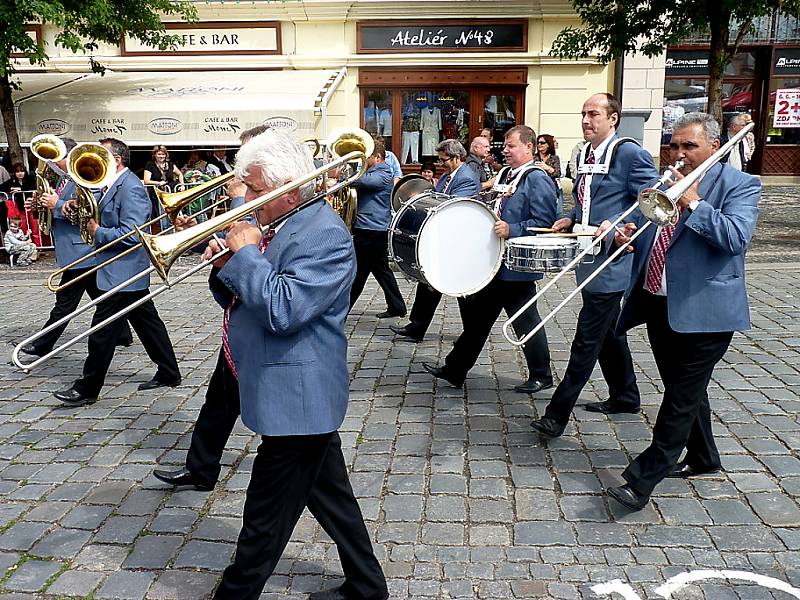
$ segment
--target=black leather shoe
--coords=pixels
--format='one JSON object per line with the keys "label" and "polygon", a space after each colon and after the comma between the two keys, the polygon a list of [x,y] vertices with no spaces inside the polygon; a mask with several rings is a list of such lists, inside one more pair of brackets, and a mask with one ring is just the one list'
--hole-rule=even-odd
{"label": "black leather shoe", "polygon": [[150,380],[146,382],[142,383],[138,386],[138,390],[143,391],[154,389],[161,387],[175,387],[181,384],[181,380],[180,379],[173,381],[165,381],[155,376]]}
{"label": "black leather shoe", "polygon": [[403,326],[402,327],[390,325],[388,328],[396,334],[410,341],[417,343],[422,341],[423,336],[417,335],[413,328],[409,325]]}
{"label": "black leather shoe", "polygon": [[719,473],[721,471],[721,467],[702,468],[696,468],[684,462],[682,462],[677,464],[673,470],[665,476],[669,478],[686,478]]}
{"label": "black leather shoe", "polygon": [[628,483],[618,487],[611,487],[607,489],[608,495],[627,508],[635,511],[640,510],[648,504],[649,500],[649,495],[644,495],[637,493]]}
{"label": "black leather shoe", "polygon": [[132,336],[127,338],[118,338],[117,343],[116,341],[116,346],[121,347],[129,347],[133,344],[133,340]]}
{"label": "black leather shoe", "polygon": [[553,383],[552,380],[548,382],[534,379],[530,379],[518,385],[513,388],[516,392],[532,394],[542,390],[548,389],[553,387]]}
{"label": "black leather shoe", "polygon": [[39,350],[31,343],[25,345],[20,348],[21,352],[33,356],[39,357],[44,355],[45,353]]}
{"label": "black leather shoe", "polygon": [[158,469],[154,470],[153,475],[159,480],[176,487],[191,486],[200,491],[208,491],[212,490],[214,486],[200,481],[186,468],[182,468],[174,471],[167,471]]}
{"label": "black leather shoe", "polygon": [[[347,595],[341,590],[341,586],[338,587],[311,593],[310,593],[307,600],[349,600]],[[376,600],[388,600],[388,594]]]}
{"label": "black leather shoe", "polygon": [[606,414],[620,414],[624,413],[631,414],[636,414],[640,412],[640,407],[607,399],[606,401],[589,403],[585,405],[585,409],[590,412]]}
{"label": "black leather shoe", "polygon": [[435,377],[446,381],[456,388],[462,388],[464,384],[464,380],[462,379],[459,380],[452,378],[446,374],[445,370],[429,363],[421,363],[424,369]]}
{"label": "black leather shoe", "polygon": [[401,312],[392,312],[388,310],[376,315],[378,319],[390,318],[395,317],[403,317],[407,314],[405,311]]}
{"label": "black leather shoe", "polygon": [[61,390],[54,393],[54,396],[61,401],[64,405],[72,407],[78,407],[95,403],[97,401],[97,397],[87,396],[82,394],[72,387]]}
{"label": "black leather shoe", "polygon": [[546,417],[540,418],[542,419],[532,421],[530,425],[538,434],[550,438],[555,438],[560,437],[563,433],[565,426],[559,424],[553,419]]}

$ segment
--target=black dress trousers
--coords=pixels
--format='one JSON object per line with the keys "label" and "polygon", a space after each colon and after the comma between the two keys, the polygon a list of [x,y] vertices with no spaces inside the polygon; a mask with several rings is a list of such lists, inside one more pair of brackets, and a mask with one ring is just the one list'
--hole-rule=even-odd
{"label": "black dress trousers", "polygon": [[415,297],[412,306],[409,318],[409,334],[413,337],[423,338],[429,327],[442,297],[441,293],[433,289],[424,283],[418,283],[416,287]]}
{"label": "black dress trousers", "polygon": [[[127,314],[127,318],[143,345],[149,357],[157,366],[156,377],[166,382],[179,381],[181,377],[174,351],[169,336],[152,300],[148,300]],[[116,341],[125,326],[124,319],[116,319],[103,328],[89,336],[87,357],[84,364],[82,376],[73,385],[74,389],[86,396],[98,396],[103,386],[105,377],[113,359]],[[116,293],[98,304],[96,311],[92,320],[92,325],[100,322],[147,295],[149,290],[142,290]]]}
{"label": "black dress trousers", "polygon": [[358,505],[349,482],[338,432],[306,436],[263,436],[254,462],[243,513],[243,526],[238,539],[234,562],[227,567],[214,596],[215,600],[257,600],[283,552],[295,526],[306,506],[336,544],[346,581],[342,590],[347,598],[363,600],[385,600],[388,596],[386,581],[376,557]]}
{"label": "black dress trousers", "polygon": [[354,305],[362,292],[369,275],[371,272],[384,292],[388,312],[393,315],[402,316],[406,314],[406,306],[400,291],[394,274],[389,265],[388,258],[388,232],[384,231],[361,229],[354,229],[353,240],[357,263],[355,279],[351,289],[350,300],[350,308]]}
{"label": "black dress trousers", "polygon": [[610,400],[637,409],[641,403],[626,334],[617,334],[615,330],[621,307],[620,305],[624,292],[592,293],[582,290],[583,305],[579,313],[575,336],[572,343],[568,366],[546,409],[545,417],[553,419],[561,425],[566,425],[580,393],[587,383],[598,360],[604,377],[608,385]]}
{"label": "black dress trousers", "polygon": [[666,298],[642,293],[643,302],[647,303],[647,329],[654,356],[664,387],[664,394],[654,427],[652,443],[623,471],[623,477],[639,494],[650,495],[656,486],[676,465],[684,448],[687,448],[686,463],[699,469],[711,469],[720,467],[720,458],[713,436],[707,388],[715,366],[724,355],[732,339],[733,332],[697,333],[679,333],[672,330],[668,322]]}
{"label": "black dress trousers", "polygon": [[[103,294],[96,288],[96,275],[92,274],[71,285],[55,293],[55,303],[45,324],[42,329],[47,327],[73,312],[78,308],[85,291],[92,300]],[[69,324],[65,323],[40,337],[33,343],[40,355],[50,352]],[[59,285],[63,286],[87,272],[89,268],[84,269],[70,269],[63,273]],[[128,345],[132,340],[132,334],[127,319],[123,319],[125,324],[121,331],[119,342]]]}
{"label": "black dress trousers", "polygon": [[199,482],[212,486],[216,484],[221,470],[221,459],[226,445],[240,412],[239,386],[238,381],[230,369],[225,358],[223,349],[220,348],[217,364],[209,382],[204,403],[201,409],[192,434],[191,443],[187,454],[186,467]]}
{"label": "black dress trousers", "polygon": [[[488,285],[478,292],[460,300],[459,305],[464,330],[456,341],[452,350],[447,356],[443,367],[444,373],[450,381],[463,381],[477,360],[501,311],[504,310],[509,317],[517,312],[526,302],[536,294],[536,281],[512,281],[502,280],[496,276]],[[552,373],[550,363],[550,355],[545,331],[543,327],[525,345],[523,349],[529,372],[528,379],[535,379],[548,383],[552,383]],[[512,326],[517,335],[521,336],[531,331],[541,320],[535,303]]]}

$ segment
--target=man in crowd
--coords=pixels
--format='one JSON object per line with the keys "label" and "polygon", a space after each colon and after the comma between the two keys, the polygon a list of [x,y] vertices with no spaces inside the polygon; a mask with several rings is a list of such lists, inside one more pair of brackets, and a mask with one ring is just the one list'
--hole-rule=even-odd
{"label": "man in crowd", "polygon": [[[470,197],[476,195],[480,189],[479,179],[475,171],[466,166],[464,161],[467,155],[466,151],[461,143],[453,138],[440,142],[436,147],[439,163],[443,166],[445,173],[438,181],[435,190],[440,193],[456,196]],[[421,342],[433,318],[436,309],[441,299],[442,294],[421,282],[417,284],[415,297],[410,316],[410,322],[403,327],[390,326],[391,330],[412,342]]]}
{"label": "man in crowd", "polygon": [[476,173],[482,186],[495,175],[486,160],[490,155],[490,145],[488,140],[481,136],[476,136],[471,142],[469,154],[464,163]]}
{"label": "man in crowd", "polygon": [[[746,137],[738,142],[724,160],[732,167],[745,172],[749,158],[752,154],[753,149],[750,148]],[[747,123],[746,119],[747,115],[743,113],[738,113],[730,117],[726,131],[720,137],[720,144],[724,144],[744,127]]]}
{"label": "man in crowd", "polygon": [[[99,200],[100,224],[90,219],[89,230],[98,246],[102,246],[133,230],[133,226],[145,224],[150,214],[150,201],[141,180],[129,170],[130,152],[127,145],[115,138],[106,138],[100,142],[111,152],[116,168],[116,176]],[[84,364],[82,376],[69,387],[54,393],[55,397],[70,406],[79,406],[96,402],[114,355],[114,346],[125,326],[125,319],[117,319],[88,337],[88,355]],[[127,318],[151,358],[159,368],[152,379],[139,385],[139,390],[148,390],[164,386],[174,387],[180,384],[181,376],[169,336],[152,300],[147,300],[127,314]],[[149,264],[144,249],[140,249],[111,262],[97,272],[96,284],[99,290],[108,291],[148,268]],[[149,275],[135,281],[98,304],[92,323],[94,325],[119,312],[148,294]],[[100,253],[99,260],[104,262],[122,253],[126,248],[139,242],[134,235]]]}
{"label": "man in crowd", "polygon": [[215,148],[212,154],[208,158],[208,164],[216,168],[209,173],[215,176],[227,173],[233,170],[233,167],[228,160],[226,149],[221,146]]}
{"label": "man in crowd", "polygon": [[[546,409],[543,417],[530,423],[535,431],[546,437],[559,437],[563,432],[580,393],[588,381],[598,359],[609,390],[609,397],[606,401],[587,404],[586,410],[608,414],[619,413],[635,413],[639,411],[640,397],[626,336],[615,331],[621,300],[630,276],[631,257],[627,256],[608,267],[581,291],[583,303],[580,311],[567,369]],[[584,139],[588,142],[582,168],[573,190],[575,205],[568,216],[558,220],[552,226],[558,231],[594,231],[600,223],[622,212],[637,200],[639,189],[658,175],[650,154],[634,142],[622,142],[616,133],[621,113],[619,101],[611,94],[602,93],[591,96],[584,104],[582,110],[582,124]],[[576,269],[576,281],[581,284],[603,261],[597,258],[592,263],[580,263]],[[594,169],[608,164],[608,171],[595,173]]]}
{"label": "man in crowd", "polygon": [[[608,494],[629,509],[638,510],[646,505],[653,490],[664,477],[684,478],[717,472],[721,469],[720,457],[713,436],[707,388],[714,368],[726,352],[734,332],[750,329],[749,311],[745,281],[745,254],[756,227],[761,185],[757,178],[743,173],[726,164],[715,164],[678,199],[679,217],[677,224],[647,228],[633,243],[633,268],[618,326],[620,332],[645,323],[664,391],[653,432],[652,443],[623,471],[624,485],[608,488]],[[675,123],[670,144],[670,161],[685,163],[679,171],[673,170],[678,180],[692,173],[719,148],[720,128],[712,116],[704,113],[687,113]],[[635,222],[624,226],[624,234],[614,234],[617,245],[627,243],[633,231],[644,226],[642,215]],[[684,447],[687,451],[683,461],[678,462]]]}
{"label": "man in crowd", "polygon": [[[42,195],[41,200],[53,214],[52,223],[56,260],[59,267],[66,267],[90,253],[92,249],[83,242],[78,226],[73,224],[64,213],[64,205],[75,196],[76,186],[66,173],[66,154],[63,159],[55,162],[49,166],[61,175],[53,192]],[[59,288],[55,295],[55,303],[42,330],[77,310],[84,291],[93,299],[101,295],[96,285],[96,274],[85,274],[98,264],[97,258],[93,257],[79,263],[63,272],[59,284]],[[69,323],[64,323],[21,348],[22,352],[35,356],[43,356],[51,351]],[[129,347],[134,341],[126,319],[121,335],[116,344]],[[61,138],[68,153],[76,146],[76,142],[70,138]],[[26,208],[31,209],[31,200],[26,200]]]}
{"label": "man in crowd", "polygon": [[[505,190],[498,201],[497,209],[499,220],[495,225],[495,234],[505,239],[527,235],[527,227],[547,227],[555,220],[556,200],[555,189],[548,175],[542,170],[533,166],[533,152],[536,134],[529,126],[516,126],[505,133],[504,156],[510,166],[502,169],[497,178]],[[446,358],[444,366],[439,367],[423,362],[423,367],[437,378],[443,379],[456,387],[462,387],[468,372],[476,362],[495,322],[502,309],[511,316],[536,294],[536,280],[541,279],[543,274],[513,272],[503,266],[491,282],[477,293],[464,299],[459,305],[464,329]],[[513,388],[519,392],[532,393],[552,386],[552,376],[546,334],[542,328],[523,348],[528,368],[528,380]],[[518,334],[526,333],[541,321],[535,303],[513,325]]]}
{"label": "man in crowd", "polygon": [[[386,583],[348,478],[337,429],[344,420],[348,399],[347,341],[344,330],[355,263],[352,239],[343,224],[327,203],[319,199],[275,228],[263,232],[254,225],[238,221],[227,233],[225,241],[231,252],[216,261],[209,282],[216,301],[226,310],[223,332],[226,359],[239,387],[243,423],[262,437],[252,469],[234,561],[225,571],[214,596],[217,600],[256,600],[273,571],[304,509],[308,508],[337,546],[346,580],[340,587],[310,594],[313,600],[388,599]],[[271,129],[243,146],[237,158],[236,173],[246,186],[248,202],[314,170],[308,148]],[[264,227],[314,195],[313,181],[259,208],[257,220]],[[214,240],[206,251],[207,259],[220,248]]]}
{"label": "man in crowd", "polygon": [[388,262],[388,229],[391,218],[391,194],[393,186],[393,175],[391,169],[385,162],[385,149],[380,143],[376,143],[373,153],[367,160],[368,168],[365,174],[352,184],[358,195],[357,213],[353,233],[357,265],[356,277],[351,290],[350,303],[351,309],[363,290],[368,276],[371,272],[383,291],[387,304],[387,310],[378,314],[377,318],[402,317],[406,315],[406,306],[393,273]]}

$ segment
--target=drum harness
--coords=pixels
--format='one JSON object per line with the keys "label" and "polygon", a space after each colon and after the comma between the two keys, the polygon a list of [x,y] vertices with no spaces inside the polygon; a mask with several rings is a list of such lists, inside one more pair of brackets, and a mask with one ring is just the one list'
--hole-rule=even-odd
{"label": "drum harness", "polygon": [[531,163],[527,163],[521,167],[512,181],[506,184],[498,183],[500,181],[504,181],[512,167],[508,166],[502,168],[497,175],[491,190],[496,196],[493,201],[494,203],[493,209],[499,218],[499,211],[503,198],[512,195],[524,177],[534,170],[538,170],[549,176],[543,168],[536,166]]}

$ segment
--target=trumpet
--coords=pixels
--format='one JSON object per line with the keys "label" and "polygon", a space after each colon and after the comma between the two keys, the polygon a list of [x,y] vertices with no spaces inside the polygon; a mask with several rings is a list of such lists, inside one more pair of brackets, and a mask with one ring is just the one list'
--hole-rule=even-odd
{"label": "trumpet", "polygon": [[34,208],[37,212],[40,232],[46,235],[50,234],[52,230],[52,214],[49,208],[42,205],[40,198],[44,194],[52,194],[53,188],[45,177],[48,161],[61,161],[67,154],[66,146],[60,138],[49,134],[40,134],[31,139],[30,146],[31,151],[38,160],[36,171],[36,188]]}
{"label": "trumpet", "polygon": [[[28,372],[53,356],[62,352],[117,319],[124,316],[146,302],[170,289],[215,261],[229,251],[226,247],[207,261],[203,261],[182,273],[172,281],[168,281],[168,272],[175,260],[185,251],[262,206],[318,178],[350,161],[359,160],[361,164],[359,170],[343,181],[338,183],[330,189],[301,202],[270,225],[275,225],[330,193],[350,185],[367,170],[366,157],[362,152],[354,151],[312,172],[300,179],[286,184],[238,207],[180,232],[164,235],[151,235],[143,232],[144,225],[137,227],[135,234],[139,235],[153,265],[128,279],[16,345],[12,352],[12,361],[19,369]],[[141,278],[148,276],[154,272],[159,273],[165,283],[123,309],[87,329],[30,363],[23,363],[20,359],[21,348],[84,313]],[[219,177],[204,184],[218,183]],[[210,190],[206,188],[200,191],[200,195]]]}
{"label": "trumpet", "polygon": [[[98,265],[93,267],[62,285],[57,284],[55,280],[65,272],[93,258],[111,247],[136,234],[133,230],[129,232],[50,274],[47,281],[47,288],[56,294],[86,277],[92,275],[105,266],[141,248],[141,243],[129,247],[120,253]],[[233,178],[234,174],[230,172],[210,180],[202,184],[180,192],[159,196],[166,213],[173,223],[182,208],[186,207],[199,197],[220,187]],[[161,216],[157,216],[141,225],[143,229],[160,220]],[[220,199],[204,209],[209,210],[226,200]],[[162,230],[162,234],[170,231],[172,227]],[[190,217],[197,216],[202,210]]]}
{"label": "trumpet", "polygon": [[[669,169],[653,186],[640,191],[637,200],[617,218],[612,222],[610,227],[599,235],[514,314],[503,324],[503,334],[512,345],[522,346],[534,335],[559,311],[621,254],[626,251],[626,247],[631,243],[652,224],[662,226],[676,223],[680,214],[677,204],[678,199],[697,181],[729,152],[755,125],[750,123],[738,132],[725,144],[688,175],[678,181],[665,192],[657,188],[671,180],[673,174]],[[617,231],[617,226],[636,209],[640,210],[647,221],[630,237],[628,242],[618,248],[574,290],[568,295],[528,333],[518,339],[512,336],[512,324],[552,286],[563,276],[578,264],[584,257],[603,241],[608,234]],[[679,161],[672,167],[677,169],[684,165]]]}

